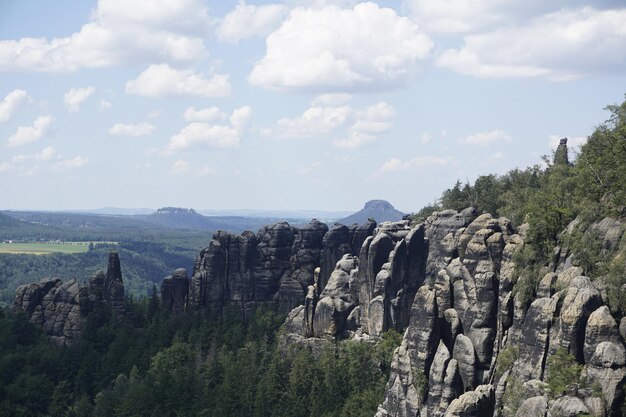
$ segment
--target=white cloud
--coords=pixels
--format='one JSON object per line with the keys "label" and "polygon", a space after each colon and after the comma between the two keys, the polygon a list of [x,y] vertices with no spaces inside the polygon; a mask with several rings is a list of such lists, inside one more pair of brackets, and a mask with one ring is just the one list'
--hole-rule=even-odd
{"label": "white cloud", "polygon": [[570,150],[577,150],[588,141],[588,137],[584,136],[568,137],[560,135],[548,135],[548,145],[550,150],[554,151],[558,146],[561,138],[566,137],[568,140],[567,145]]}
{"label": "white cloud", "polygon": [[[566,8],[575,8],[589,4],[589,0],[528,0],[524,1],[508,0],[404,0],[403,5],[409,12],[410,17],[424,30],[428,33],[450,34],[478,32],[484,32],[496,26],[517,24],[537,16],[557,11]],[[623,6],[621,0],[596,0],[593,6],[600,9]]]}
{"label": "white cloud", "polygon": [[422,137],[420,139],[421,143],[425,144],[431,141],[432,139],[432,134],[431,134],[428,132],[424,132],[421,136]]}
{"label": "white cloud", "polygon": [[237,132],[241,135],[247,127],[251,116],[252,110],[250,106],[243,106],[245,107],[235,108],[229,119],[233,128]]}
{"label": "white cloud", "polygon": [[80,168],[88,164],[90,160],[88,157],[77,156],[75,157],[61,160],[55,164],[56,167],[62,169]]}
{"label": "white cloud", "polygon": [[615,10],[600,10],[587,7],[578,9],[565,9],[535,18],[529,22],[515,26],[505,27],[475,35],[465,36],[463,48],[446,50],[435,60],[438,66],[448,68],[460,73],[480,77],[541,77],[557,81],[568,80],[592,74],[622,74],[626,69],[626,8]]}
{"label": "white cloud", "polygon": [[110,101],[104,100],[100,100],[100,104],[99,108],[100,110],[104,110],[108,109],[112,107],[112,103]]}
{"label": "white cloud", "polygon": [[29,71],[62,72],[75,71],[82,68],[94,68],[125,64],[149,63],[157,60],[164,61],[185,62],[194,61],[206,54],[202,37],[208,33],[210,23],[205,6],[201,0],[189,0],[173,2],[169,0],[153,0],[149,2],[138,0],[100,0],[89,21],[76,32],[66,37],[49,39],[43,38],[26,38],[0,41],[0,71]]}
{"label": "white cloud", "polygon": [[340,106],[348,103],[352,99],[352,95],[345,93],[336,93],[332,94],[321,94],[315,97],[311,104],[313,106]]}
{"label": "white cloud", "polygon": [[348,106],[317,106],[313,105],[300,116],[292,119],[288,118],[283,118],[278,121],[275,128],[262,130],[263,135],[275,138],[304,138],[315,137],[327,134],[345,125],[352,112],[352,108]]}
{"label": "white cloud", "polygon": [[179,95],[192,95],[208,97],[220,97],[230,95],[230,84],[227,75],[219,74],[213,74],[211,78],[207,78],[202,74],[193,72],[192,70],[179,70],[172,68],[167,64],[152,64],[137,77],[137,78],[126,83],[126,93],[134,94],[151,97],[163,97]]}
{"label": "white cloud", "polygon": [[285,5],[275,4],[262,5],[258,6],[246,4],[244,1],[239,1],[236,7],[223,18],[217,30],[218,38],[223,41],[232,42],[236,43],[243,39],[254,36],[266,36],[278,27],[287,13],[288,9]]}
{"label": "white cloud", "polygon": [[183,115],[184,120],[190,122],[197,121],[210,122],[226,118],[226,114],[220,111],[218,107],[213,106],[213,107],[202,109],[196,109],[192,107],[187,108]]}
{"label": "white cloud", "polygon": [[51,147],[46,147],[41,151],[37,153],[33,154],[22,154],[12,157],[11,162],[15,164],[18,164],[31,161],[40,161],[40,162],[52,160],[56,155],[55,149]]}
{"label": "white cloud", "polygon": [[165,148],[165,152],[168,153],[186,150],[198,145],[202,145],[211,148],[235,148],[239,146],[241,136],[245,132],[251,113],[251,109],[248,105],[234,110],[229,119],[230,125],[221,125],[199,122],[190,123],[177,134],[171,137],[169,142]]}
{"label": "white cloud", "polygon": [[10,120],[19,108],[29,101],[29,97],[26,91],[18,89],[16,89],[9,93],[8,93],[2,101],[0,101],[0,123],[5,122]]}
{"label": "white cloud", "polygon": [[40,140],[48,131],[54,119],[50,116],[40,116],[34,121],[32,126],[19,126],[15,134],[8,138],[7,147],[17,147]]}
{"label": "white cloud", "polygon": [[70,113],[77,112],[79,111],[82,104],[95,90],[95,88],[91,86],[87,87],[81,88],[71,88],[64,96],[64,102],[67,108]]}
{"label": "white cloud", "polygon": [[328,6],[351,7],[355,5],[359,1],[355,0],[288,0],[287,3],[293,6],[313,8],[324,8]]}
{"label": "white cloud", "polygon": [[512,138],[502,130],[498,129],[492,131],[486,132],[480,132],[469,135],[463,138],[459,138],[457,142],[460,144],[467,145],[486,146],[498,142],[511,142]]}
{"label": "white cloud", "polygon": [[215,173],[215,170],[208,165],[200,165],[195,171],[196,175],[199,176],[206,176],[211,175]]}
{"label": "white cloud", "polygon": [[399,84],[417,69],[418,62],[428,57],[432,46],[432,41],[418,30],[417,26],[407,18],[398,16],[394,10],[380,7],[374,3],[361,3],[350,9],[341,9],[337,7],[327,7],[320,9],[294,8],[278,30],[267,36],[265,56],[257,62],[249,76],[249,81],[255,86],[304,90],[343,90],[380,88]]}
{"label": "white cloud", "polygon": [[190,163],[187,161],[182,159],[178,159],[180,160],[175,161],[172,166],[171,168],[171,172],[176,175],[185,173],[190,171],[191,169]]}
{"label": "white cloud", "polygon": [[376,104],[362,109],[354,108],[347,102],[351,96],[347,95],[330,95],[326,94],[317,97],[313,100],[310,107],[300,116],[293,118],[283,118],[278,120],[275,127],[262,129],[263,136],[279,139],[292,139],[315,138],[332,134],[342,138],[333,140],[334,146],[342,148],[356,148],[370,142],[376,141],[381,135],[386,133],[392,128],[395,112],[392,106],[384,102],[380,102]]}
{"label": "white cloud", "polygon": [[128,124],[118,123],[112,126],[108,131],[110,135],[117,136],[126,136],[139,137],[149,135],[155,132],[156,129],[154,125],[146,122],[135,124]]}
{"label": "white cloud", "polygon": [[453,157],[431,156],[419,156],[407,160],[403,160],[396,158],[392,158],[384,162],[377,172],[381,173],[385,173],[405,171],[412,169],[417,169],[432,166],[444,166],[453,162]]}

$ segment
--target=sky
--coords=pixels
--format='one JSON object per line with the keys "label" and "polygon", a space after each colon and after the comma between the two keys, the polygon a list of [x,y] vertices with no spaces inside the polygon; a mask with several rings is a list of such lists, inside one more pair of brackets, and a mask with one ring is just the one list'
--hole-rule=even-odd
{"label": "sky", "polygon": [[568,137],[574,150],[609,116],[604,106],[623,102],[626,91],[626,6],[622,0],[416,0],[363,2],[344,0],[286,0],[282,2],[218,0],[102,0],[94,1],[0,0],[0,209],[45,210],[179,206],[200,209],[357,210],[369,199],[385,199],[404,212],[416,211],[432,202],[458,179],[472,182],[478,175],[503,173],[538,163],[554,149],[560,137]]}

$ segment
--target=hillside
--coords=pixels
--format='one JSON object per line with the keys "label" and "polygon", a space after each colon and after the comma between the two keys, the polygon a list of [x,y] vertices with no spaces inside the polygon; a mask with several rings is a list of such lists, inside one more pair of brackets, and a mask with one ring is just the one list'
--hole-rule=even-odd
{"label": "hillside", "polygon": [[382,200],[371,200],[366,202],[363,209],[349,216],[340,219],[335,222],[347,225],[355,224],[361,224],[367,222],[368,219],[371,218],[378,222],[393,221],[401,220],[404,215],[405,214],[395,209],[389,202]]}

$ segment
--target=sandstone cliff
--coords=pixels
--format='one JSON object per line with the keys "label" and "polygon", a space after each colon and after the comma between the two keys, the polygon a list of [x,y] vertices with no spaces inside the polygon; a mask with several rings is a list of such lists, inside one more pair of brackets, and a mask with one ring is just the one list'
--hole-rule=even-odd
{"label": "sandstone cliff", "polygon": [[[582,269],[572,266],[574,254],[566,247],[558,248],[559,258],[537,288],[537,296],[528,307],[515,290],[514,253],[524,245],[524,238],[513,229],[509,221],[468,209],[459,213],[449,210],[435,213],[424,223],[411,228],[407,222],[383,223],[364,241],[358,257],[347,253],[338,261],[325,286],[321,288],[311,285],[303,304],[291,311],[286,322],[287,342],[314,346],[336,337],[375,339],[388,329],[404,331],[403,343],[394,353],[390,377],[376,417],[455,416],[520,416],[569,415],[619,416],[623,405],[626,368],[624,337],[603,298],[601,279],[593,281],[582,275]],[[546,383],[550,370],[548,358],[561,349],[571,354],[582,369],[581,382],[573,381],[574,391],[563,394],[550,393]],[[606,219],[594,226],[606,249],[617,247],[624,231],[619,222]],[[517,409],[503,406],[506,395],[522,397]]]}
{"label": "sandstone cliff", "polygon": [[30,321],[41,326],[44,332],[53,341],[60,344],[69,344],[79,336],[84,327],[88,314],[94,310],[99,302],[109,306],[116,314],[120,315],[124,313],[124,288],[119,258],[117,252],[110,252],[107,271],[99,271],[90,278],[88,283],[79,283],[75,278],[64,283],[58,278],[45,279],[37,283],[23,285],[17,288],[14,301],[14,310],[23,312],[30,317]]}

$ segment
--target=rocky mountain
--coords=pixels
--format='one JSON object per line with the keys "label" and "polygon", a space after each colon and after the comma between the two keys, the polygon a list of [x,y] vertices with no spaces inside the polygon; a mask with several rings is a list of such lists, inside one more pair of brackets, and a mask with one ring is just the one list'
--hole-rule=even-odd
{"label": "rocky mountain", "polygon": [[371,200],[366,202],[363,209],[349,216],[337,220],[337,223],[349,225],[356,223],[357,224],[361,224],[366,222],[371,218],[378,222],[393,221],[401,220],[404,215],[405,214],[397,210],[388,202],[384,200]]}
{"label": "rocky mountain", "polygon": [[220,231],[215,234],[209,246],[201,251],[196,260],[189,285],[182,284],[180,280],[187,272],[180,271],[165,280],[162,289],[167,304],[176,310],[183,306],[191,310],[206,309],[219,311],[228,306],[240,306],[243,313],[248,313],[260,305],[268,303],[278,303],[282,311],[287,312],[302,302],[308,286],[312,284],[314,271],[319,265],[322,271],[319,278],[321,286],[327,281],[337,263],[344,254],[358,253],[364,240],[373,233],[376,223],[371,221],[362,225],[347,226],[338,224],[329,229],[327,225],[314,219],[307,225],[298,228],[283,222],[263,227],[258,233],[248,232],[238,235]]}
{"label": "rocky mountain", "polygon": [[110,252],[107,271],[99,271],[92,276],[87,283],[81,283],[75,279],[64,282],[57,278],[46,279],[36,283],[23,285],[17,288],[13,307],[15,311],[20,311],[25,313],[30,317],[30,321],[41,326],[44,332],[53,341],[59,344],[70,344],[79,337],[85,325],[88,314],[93,311],[101,304],[109,307],[119,315],[124,314],[124,306],[125,294],[119,257],[117,252]]}
{"label": "rocky mountain", "polygon": [[[518,416],[571,415],[618,416],[623,402],[626,377],[625,319],[619,325],[607,307],[601,283],[583,276],[580,268],[571,265],[574,254],[566,247],[560,248],[559,260],[540,282],[536,297],[529,306],[515,290],[515,253],[524,247],[525,227],[515,230],[506,218],[494,218],[470,208],[459,212],[450,209],[434,213],[424,223],[411,227],[407,220],[349,227],[337,224],[331,229],[316,220],[300,230],[284,222],[263,228],[258,234],[246,233],[238,236],[220,232],[199,255],[190,281],[181,269],[163,281],[162,291],[164,302],[174,313],[187,309],[218,309],[237,305],[246,313],[264,303],[278,303],[288,313],[282,343],[286,346],[324,346],[337,339],[351,338],[375,342],[389,328],[404,332],[402,344],[394,353],[389,380],[376,417],[477,416]],[[547,358],[562,352],[572,355],[586,379],[574,392],[550,393],[547,381],[557,370]],[[617,247],[623,236],[621,222],[607,218],[593,227],[604,248]],[[506,395],[521,396],[518,412],[502,405]]]}

